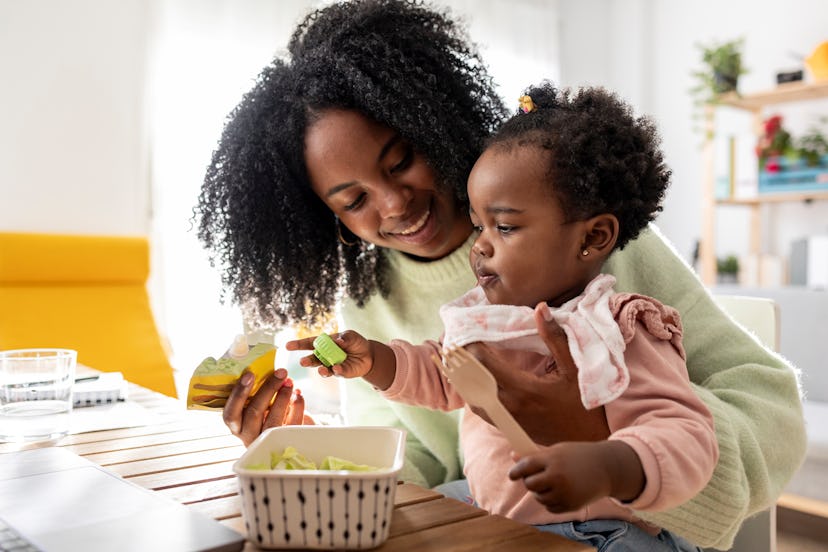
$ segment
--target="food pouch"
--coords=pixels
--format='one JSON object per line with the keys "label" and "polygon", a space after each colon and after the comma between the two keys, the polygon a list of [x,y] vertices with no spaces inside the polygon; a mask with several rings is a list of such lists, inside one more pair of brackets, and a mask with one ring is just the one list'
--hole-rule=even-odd
{"label": "food pouch", "polygon": [[[253,373],[256,378],[251,392],[251,396],[259,388],[263,381],[274,369],[276,349],[274,345],[266,343],[259,343],[249,348],[246,353],[237,355],[229,354],[217,359],[210,357],[205,358],[194,371],[189,384],[186,404],[188,409],[217,410],[223,409],[231,391],[245,369]],[[238,353],[238,347],[234,343],[234,348]]]}

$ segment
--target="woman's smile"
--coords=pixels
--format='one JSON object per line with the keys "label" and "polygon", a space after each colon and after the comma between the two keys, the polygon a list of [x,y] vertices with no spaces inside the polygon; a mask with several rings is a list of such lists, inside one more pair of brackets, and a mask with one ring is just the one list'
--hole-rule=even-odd
{"label": "woman's smile", "polygon": [[402,231],[396,233],[406,235],[413,234],[418,231],[424,226],[427,219],[430,214],[430,208],[423,213],[421,217],[417,220],[408,228]]}
{"label": "woman's smile", "polygon": [[436,217],[432,215],[431,204],[417,217],[410,218],[402,224],[398,225],[401,229],[383,233],[398,240],[411,244],[424,244],[429,242],[439,228],[436,222]]}

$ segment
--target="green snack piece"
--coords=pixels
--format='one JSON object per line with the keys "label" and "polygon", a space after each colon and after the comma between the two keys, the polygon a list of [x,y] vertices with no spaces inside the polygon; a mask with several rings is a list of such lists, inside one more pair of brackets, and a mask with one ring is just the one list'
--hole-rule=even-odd
{"label": "green snack piece", "polygon": [[299,453],[295,447],[287,446],[281,454],[274,452],[271,455],[271,469],[284,470],[317,470],[315,463]]}
{"label": "green snack piece", "polygon": [[375,471],[379,469],[376,467],[362,464],[358,464],[344,459],[333,456],[326,456],[323,460],[320,469],[336,471],[340,470],[355,471]]}
{"label": "green snack piece", "polygon": [[347,358],[347,354],[337,345],[329,335],[322,333],[313,342],[314,349],[313,353],[320,361],[323,365],[329,368],[335,364],[340,364]]}
{"label": "green snack piece", "polygon": [[256,470],[316,470],[337,471],[341,470],[350,471],[375,471],[380,468],[362,464],[357,464],[351,461],[333,456],[326,456],[322,461],[321,466],[317,468],[316,464],[303,455],[293,446],[287,446],[282,453],[272,452],[270,466],[266,463],[253,464],[246,466],[247,469]]}

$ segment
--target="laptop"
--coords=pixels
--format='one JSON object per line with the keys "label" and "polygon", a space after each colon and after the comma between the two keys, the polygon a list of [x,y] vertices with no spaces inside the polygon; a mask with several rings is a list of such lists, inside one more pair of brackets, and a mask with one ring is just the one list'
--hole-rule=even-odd
{"label": "laptop", "polygon": [[[245,540],[242,535],[210,518],[159,494],[136,485],[63,448],[49,447],[38,449],[0,454],[0,549],[4,549],[2,540],[18,539],[22,550],[41,550],[47,552],[107,551],[202,552],[228,552],[242,550]],[[30,548],[23,548],[22,543],[28,543]]]}

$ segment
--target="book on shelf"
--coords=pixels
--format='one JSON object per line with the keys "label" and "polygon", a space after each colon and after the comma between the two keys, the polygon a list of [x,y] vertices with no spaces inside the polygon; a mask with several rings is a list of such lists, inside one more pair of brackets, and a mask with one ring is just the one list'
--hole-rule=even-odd
{"label": "book on shelf", "polygon": [[715,198],[720,200],[750,198],[756,196],[757,190],[758,166],[754,149],[755,139],[752,135],[744,133],[717,137],[715,143]]}
{"label": "book on shelf", "polygon": [[728,199],[733,197],[735,192],[735,148],[736,140],[735,136],[730,135],[715,138],[715,197],[718,199]]}

